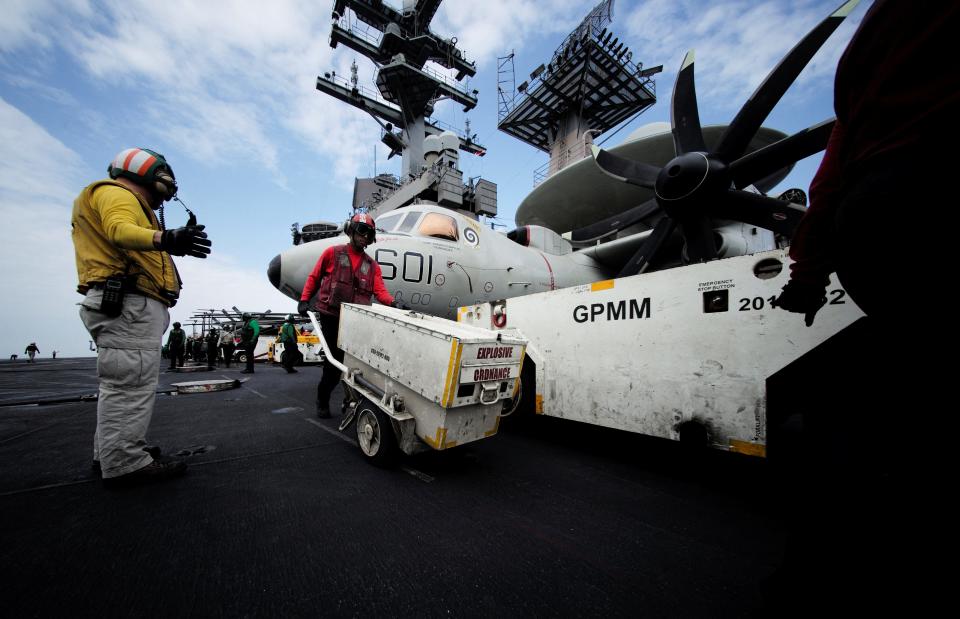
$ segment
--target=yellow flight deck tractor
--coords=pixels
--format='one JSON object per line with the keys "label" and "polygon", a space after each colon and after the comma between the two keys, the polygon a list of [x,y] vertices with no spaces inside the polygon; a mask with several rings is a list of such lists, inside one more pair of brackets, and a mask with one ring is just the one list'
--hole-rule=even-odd
{"label": "yellow flight deck tractor", "polygon": [[[324,358],[322,349],[318,337],[313,333],[302,333],[298,331],[297,338],[297,347],[299,355],[299,361],[296,365],[322,363]],[[272,350],[270,359],[275,363],[280,363],[285,349],[284,343],[280,341],[280,336],[278,333],[272,345]]]}
{"label": "yellow flight deck tractor", "polygon": [[[340,315],[339,346],[346,354],[341,368],[346,396],[341,432],[355,422],[358,443],[366,459],[377,465],[389,464],[399,451],[409,455],[430,449],[442,450],[496,435],[502,415],[508,415],[518,393],[520,375],[527,342],[521,337],[383,305],[366,306],[343,304]],[[315,316],[311,311],[310,316],[325,352],[336,366]]]}

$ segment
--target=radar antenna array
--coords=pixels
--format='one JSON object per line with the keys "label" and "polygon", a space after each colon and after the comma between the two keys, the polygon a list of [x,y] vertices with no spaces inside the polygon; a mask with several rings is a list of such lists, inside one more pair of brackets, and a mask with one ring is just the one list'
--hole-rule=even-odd
{"label": "radar antenna array", "polygon": [[553,173],[591,154],[588,147],[594,138],[630,119],[652,106],[657,101],[651,70],[644,71],[642,64],[633,62],[633,53],[608,30],[613,14],[613,0],[604,0],[595,6],[554,52],[549,61],[538,66],[530,74],[530,81],[522,83],[511,98],[504,96],[506,89],[501,87],[498,126],[500,130],[550,154],[549,173]]}

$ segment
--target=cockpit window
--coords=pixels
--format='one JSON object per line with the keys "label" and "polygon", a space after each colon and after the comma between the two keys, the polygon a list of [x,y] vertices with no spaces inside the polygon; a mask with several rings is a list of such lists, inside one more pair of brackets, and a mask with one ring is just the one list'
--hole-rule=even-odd
{"label": "cockpit window", "polygon": [[409,233],[418,219],[422,213],[417,211],[414,211],[407,213],[399,227],[397,231]]}
{"label": "cockpit window", "polygon": [[376,222],[376,226],[379,231],[385,232],[389,232],[395,225],[402,215],[397,214],[395,215],[390,215],[379,218]]}
{"label": "cockpit window", "polygon": [[428,236],[457,241],[459,237],[456,221],[453,217],[437,213],[428,213],[421,222],[418,229],[419,235]]}

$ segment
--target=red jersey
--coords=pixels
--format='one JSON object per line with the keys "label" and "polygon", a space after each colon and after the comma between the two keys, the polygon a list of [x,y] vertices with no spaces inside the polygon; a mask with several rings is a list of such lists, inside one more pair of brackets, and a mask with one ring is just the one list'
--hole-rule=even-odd
{"label": "red jersey", "polygon": [[[322,254],[306,281],[300,301],[309,301],[319,287],[322,279],[332,274],[335,265],[334,256],[335,246],[329,246]],[[373,272],[373,289],[374,295],[378,302],[385,305],[391,305],[395,300],[386,288],[383,282],[381,268],[376,262],[372,260]],[[352,244],[347,244],[347,251],[354,273],[359,268],[364,254],[357,251]]]}

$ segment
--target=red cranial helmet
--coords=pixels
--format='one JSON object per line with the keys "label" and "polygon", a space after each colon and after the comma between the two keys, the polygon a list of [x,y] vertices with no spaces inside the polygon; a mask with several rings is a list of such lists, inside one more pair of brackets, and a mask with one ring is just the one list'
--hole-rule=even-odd
{"label": "red cranial helmet", "polygon": [[359,234],[368,238],[370,243],[376,242],[376,228],[374,218],[370,215],[366,213],[357,213],[347,223],[344,230],[347,235]]}

